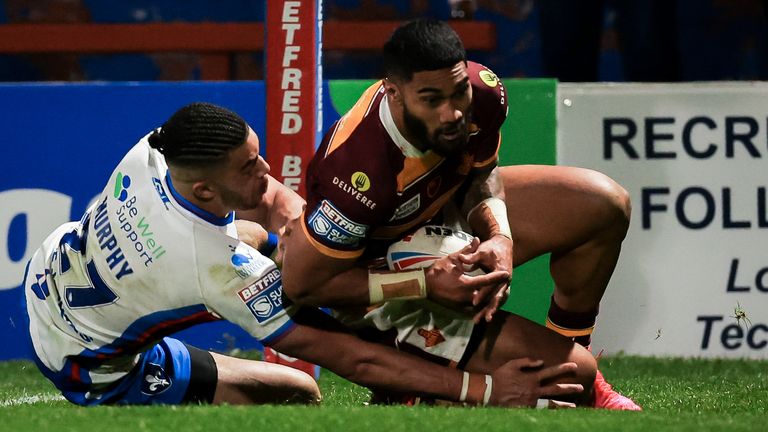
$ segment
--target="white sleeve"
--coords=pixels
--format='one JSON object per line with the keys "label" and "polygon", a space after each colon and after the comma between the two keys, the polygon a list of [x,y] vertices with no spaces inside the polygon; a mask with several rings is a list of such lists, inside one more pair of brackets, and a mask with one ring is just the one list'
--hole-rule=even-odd
{"label": "white sleeve", "polygon": [[295,307],[286,307],[283,300],[282,279],[280,271],[272,261],[262,255],[255,249],[235,239],[227,238],[229,245],[223,248],[216,246],[207,249],[199,263],[202,295],[209,309],[223,318],[238,325],[265,344],[270,344],[294,328],[295,324],[290,317]]}

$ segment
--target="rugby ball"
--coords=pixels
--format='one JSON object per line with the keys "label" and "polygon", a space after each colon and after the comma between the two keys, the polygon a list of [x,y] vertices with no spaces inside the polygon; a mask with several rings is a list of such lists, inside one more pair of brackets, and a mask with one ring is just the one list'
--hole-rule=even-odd
{"label": "rugby ball", "polygon": [[386,257],[388,265],[390,270],[405,270],[429,267],[438,259],[452,253],[460,250],[472,242],[473,236],[465,232],[440,225],[425,225],[389,246]]}

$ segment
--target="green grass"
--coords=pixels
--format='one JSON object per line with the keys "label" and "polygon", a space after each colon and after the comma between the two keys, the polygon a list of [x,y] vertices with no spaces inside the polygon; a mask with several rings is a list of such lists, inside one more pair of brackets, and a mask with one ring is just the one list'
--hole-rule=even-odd
{"label": "green grass", "polygon": [[[209,406],[159,407],[112,407],[80,408],[61,400],[49,400],[58,394],[30,362],[0,362],[0,428],[4,431],[73,431],[113,429],[143,431],[292,431],[451,431],[456,430],[479,431],[594,431],[715,430],[739,431],[768,430],[768,361],[657,359],[617,356],[602,358],[600,366],[610,383],[645,407],[645,412],[616,412],[590,409],[556,410],[438,407],[365,406],[369,392],[324,371],[320,383],[325,399],[322,405],[310,407],[296,406],[221,407]],[[18,404],[17,399],[31,397],[44,398],[40,402]]]}

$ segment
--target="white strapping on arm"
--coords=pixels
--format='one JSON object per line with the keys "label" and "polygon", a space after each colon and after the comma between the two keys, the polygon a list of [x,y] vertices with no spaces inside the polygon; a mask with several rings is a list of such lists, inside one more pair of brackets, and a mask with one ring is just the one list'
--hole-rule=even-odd
{"label": "white strapping on arm", "polygon": [[469,373],[465,371],[463,373],[463,378],[461,392],[459,397],[459,401],[461,402],[465,402],[466,400],[467,393],[469,384]]}
{"label": "white strapping on arm", "polygon": [[488,405],[491,396],[492,390],[493,380],[491,376],[491,375],[486,374],[485,377],[486,387],[485,392],[483,398],[483,404],[484,406]]}
{"label": "white strapping on arm", "polygon": [[511,239],[512,239],[510,226],[508,220],[506,204],[502,199],[495,197],[491,197],[484,200],[477,205],[468,213],[467,218],[468,220],[474,212],[484,206],[489,210],[495,221],[498,226],[498,230],[495,234],[499,234]]}

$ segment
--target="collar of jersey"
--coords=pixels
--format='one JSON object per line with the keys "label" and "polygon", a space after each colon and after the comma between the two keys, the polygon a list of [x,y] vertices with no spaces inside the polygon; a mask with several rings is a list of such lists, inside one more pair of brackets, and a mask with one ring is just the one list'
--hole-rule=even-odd
{"label": "collar of jersey", "polygon": [[385,129],[392,140],[401,150],[406,157],[421,158],[426,154],[410,144],[400,132],[394,122],[389,105],[388,97],[385,95],[383,100],[379,108],[379,117]]}
{"label": "collar of jersey", "polygon": [[166,171],[165,179],[172,196],[180,206],[206,221],[217,226],[226,226],[234,221],[234,212],[231,212],[223,217],[219,217],[197,206],[186,199],[182,195],[177,192],[172,183],[170,172]]}

